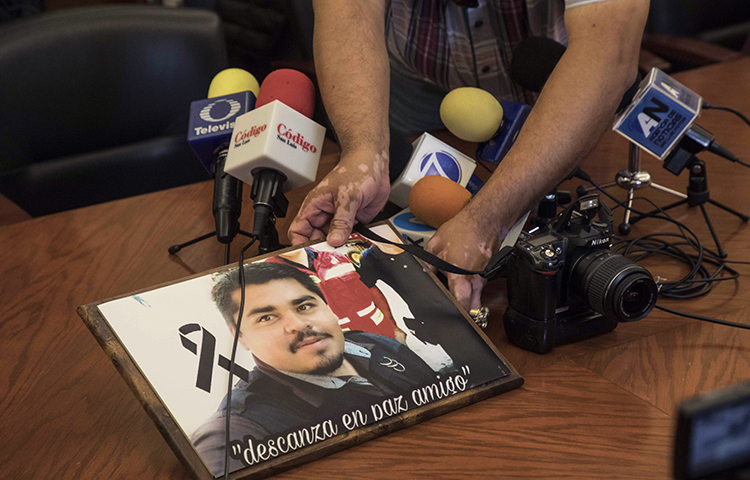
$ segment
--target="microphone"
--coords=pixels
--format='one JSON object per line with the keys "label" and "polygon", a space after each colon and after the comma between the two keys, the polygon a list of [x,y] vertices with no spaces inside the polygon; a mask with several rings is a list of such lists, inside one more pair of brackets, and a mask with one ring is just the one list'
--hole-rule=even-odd
{"label": "microphone", "polygon": [[407,139],[405,135],[395,129],[389,125],[389,135],[390,139],[389,148],[389,179],[392,184],[396,180],[406,168],[413,154],[413,144]]}
{"label": "microphone", "polygon": [[[528,91],[540,92],[559,61],[562,57],[566,50],[565,46],[547,37],[527,37],[519,43],[512,55],[509,77]],[[624,108],[629,105],[638,89],[642,79],[638,72],[635,81],[625,93],[616,111],[620,112]]]}
{"label": "microphone", "polygon": [[[667,167],[667,160],[671,154],[683,151],[691,155],[706,150],[734,162],[738,161],[737,157],[717,142],[712,134],[694,123],[700,115],[703,104],[702,97],[678,82],[659,69],[653,68],[627,107],[617,118],[613,129],[652,155],[665,162],[665,168],[675,173],[681,171],[681,167],[674,165]],[[690,155],[681,155],[686,159]]]}
{"label": "microphone", "polygon": [[503,120],[503,107],[490,93],[478,88],[470,87],[461,87],[450,91],[443,99],[440,106],[440,116],[443,123],[450,132],[464,140],[478,143],[487,141],[495,135]]}
{"label": "microphone", "polygon": [[470,87],[462,87],[453,90],[446,95],[441,103],[440,110],[441,119],[448,130],[459,138],[472,142],[478,142],[476,154],[477,159],[497,164],[502,160],[513,144],[531,109],[528,105],[508,101],[499,102],[490,93],[478,88]]}
{"label": "microphone", "polygon": [[[703,150],[708,150],[735,163],[739,159],[717,142],[711,133],[693,123],[700,114],[702,98],[658,69],[652,69],[646,81],[638,74],[635,81],[623,96],[617,110],[619,114],[613,129],[656,157],[664,160],[677,146],[693,154]],[[511,78],[525,88],[532,91],[540,91],[565,51],[565,47],[551,39],[543,37],[529,37],[521,42],[513,53],[510,70]]]}
{"label": "microphone", "polygon": [[509,74],[510,78],[527,90],[534,92],[540,92],[562,56],[566,50],[565,46],[549,38],[533,36],[523,39],[512,53]]}
{"label": "microphone", "polygon": [[[474,193],[481,187],[481,181],[473,173],[476,168],[476,161],[438,139],[428,133],[424,133],[414,141],[411,155],[403,170],[392,183],[389,201],[401,208],[405,208],[409,202],[409,195],[412,188],[423,177],[434,175],[444,177],[468,189]],[[401,153],[409,152],[404,148],[400,148]],[[393,154],[393,147],[390,152]]]}
{"label": "microphone", "polygon": [[420,220],[425,224],[436,229],[456,215],[469,201],[472,195],[467,189],[448,179],[440,176],[427,176],[416,182],[409,195],[409,210]]}
{"label": "microphone", "polygon": [[269,74],[261,85],[255,109],[236,118],[225,166],[225,171],[243,182],[252,184],[251,196],[255,210],[253,236],[260,238],[272,216],[285,217],[288,202],[283,193],[315,181],[326,129],[310,119],[315,104],[315,88],[310,79],[300,72],[288,69],[280,69]]}
{"label": "microphone", "polygon": [[234,67],[219,72],[213,79],[209,87],[208,99],[191,102],[188,136],[188,144],[206,169],[214,177],[213,214],[215,219],[216,235],[219,242],[226,244],[230,243],[239,231],[239,218],[241,213],[242,191],[242,183],[225,173],[225,164],[227,156],[227,149],[237,117],[253,109],[259,89],[257,80],[248,72]]}
{"label": "microphone", "polygon": [[472,196],[471,192],[457,183],[438,175],[430,175],[419,179],[409,193],[408,207],[389,218],[391,223],[408,243],[424,247],[441,225],[455,216],[466,204]]}

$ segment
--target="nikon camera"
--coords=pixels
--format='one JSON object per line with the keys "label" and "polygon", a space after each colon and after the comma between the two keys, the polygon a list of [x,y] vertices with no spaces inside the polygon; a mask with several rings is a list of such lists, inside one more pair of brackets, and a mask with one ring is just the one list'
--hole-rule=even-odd
{"label": "nikon camera", "polygon": [[504,327],[509,340],[523,349],[539,353],[547,353],[555,346],[580,340],[611,331],[621,322],[637,321],[649,314],[656,303],[657,287],[651,274],[645,268],[609,249],[613,233],[612,214],[608,207],[599,201],[598,195],[587,195],[572,204],[534,235],[522,233],[506,265],[507,286],[509,305],[504,315]]}

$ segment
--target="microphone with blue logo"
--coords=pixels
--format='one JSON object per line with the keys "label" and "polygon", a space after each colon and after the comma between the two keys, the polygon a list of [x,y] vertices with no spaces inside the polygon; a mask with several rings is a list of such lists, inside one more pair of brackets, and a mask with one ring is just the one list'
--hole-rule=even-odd
{"label": "microphone with blue logo", "polygon": [[401,208],[405,208],[408,204],[409,194],[411,190],[418,181],[424,177],[432,175],[438,175],[446,178],[468,189],[474,193],[481,187],[481,181],[473,175],[477,163],[470,157],[428,133],[424,133],[414,141],[411,155],[403,170],[392,183],[389,201]]}
{"label": "microphone with blue logo", "polygon": [[215,231],[185,243],[171,246],[168,251],[173,255],[185,247],[214,236],[225,245],[225,263],[229,262],[229,245],[238,233],[249,235],[240,230],[239,222],[242,200],[242,182],[228,174],[224,170],[229,144],[237,117],[253,109],[259,89],[259,84],[252,74],[238,68],[230,68],[222,71],[215,76],[210,85],[207,99],[191,102],[188,136],[188,144],[206,169],[214,177],[213,212],[215,220]]}
{"label": "microphone with blue logo", "polygon": [[441,119],[448,130],[456,136],[466,141],[478,143],[476,153],[477,160],[498,164],[506,155],[514,143],[531,109],[528,105],[514,102],[504,101],[500,102],[490,93],[481,89],[473,87],[461,87],[453,90],[446,95],[441,103],[440,110]]}
{"label": "microphone with blue logo", "polygon": [[734,162],[739,160],[735,155],[719,144],[711,133],[694,123],[700,115],[703,104],[702,97],[660,70],[654,67],[627,107],[617,118],[613,129],[652,155],[665,162],[665,168],[678,175],[685,165],[685,161],[671,162],[666,160],[675,152],[680,159],[688,156],[679,154],[680,148],[691,155],[706,150]]}

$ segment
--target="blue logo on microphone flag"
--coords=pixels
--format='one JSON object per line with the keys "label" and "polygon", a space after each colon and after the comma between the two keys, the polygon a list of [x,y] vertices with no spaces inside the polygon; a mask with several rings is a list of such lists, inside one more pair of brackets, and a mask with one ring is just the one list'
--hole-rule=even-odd
{"label": "blue logo on microphone flag", "polygon": [[219,99],[207,105],[200,111],[199,117],[207,122],[220,122],[229,119],[239,112],[242,106],[241,102],[231,99]]}
{"label": "blue logo on microphone flag", "polygon": [[447,152],[443,151],[431,152],[424,156],[420,164],[420,176],[423,177],[431,175],[438,175],[449,179],[455,182],[460,183],[462,176],[462,170],[460,164],[457,159]]}
{"label": "blue logo on microphone flag", "polygon": [[425,224],[418,219],[410,211],[400,214],[393,219],[394,224],[398,229],[420,232],[433,232],[437,230]]}

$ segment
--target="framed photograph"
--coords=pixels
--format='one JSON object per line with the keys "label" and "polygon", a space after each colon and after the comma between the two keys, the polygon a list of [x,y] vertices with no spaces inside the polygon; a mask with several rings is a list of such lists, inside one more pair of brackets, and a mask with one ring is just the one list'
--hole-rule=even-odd
{"label": "framed photograph", "polygon": [[[370,241],[355,233],[343,247],[333,248],[324,242],[284,250],[244,262],[244,299],[241,321],[242,285],[237,264],[125,296],[82,306],[77,310],[174,451],[196,478],[208,480],[223,475],[227,449],[231,478],[262,478],[523,385],[523,380],[420,261],[397,247]],[[227,402],[231,349],[239,322],[239,343],[232,379],[231,401]],[[389,224],[381,224],[372,229],[381,236],[397,242],[399,237]],[[229,419],[229,442],[225,441],[227,415]]]}

